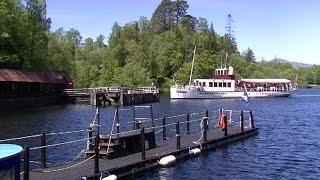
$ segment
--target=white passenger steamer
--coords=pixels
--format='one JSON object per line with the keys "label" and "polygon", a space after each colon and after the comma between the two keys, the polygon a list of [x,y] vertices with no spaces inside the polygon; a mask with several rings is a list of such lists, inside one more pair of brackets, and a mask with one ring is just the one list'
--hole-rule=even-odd
{"label": "white passenger steamer", "polygon": [[193,84],[191,84],[193,64],[194,64],[194,56],[193,58],[192,67],[190,75],[190,80],[189,85],[185,86],[176,84],[170,88],[170,97],[173,99],[204,99],[227,98],[243,98],[245,89],[249,98],[252,97],[289,97],[291,92],[291,81],[286,79],[244,79],[236,80],[233,67],[229,66],[222,67],[215,70],[215,74],[213,79],[194,79]]}

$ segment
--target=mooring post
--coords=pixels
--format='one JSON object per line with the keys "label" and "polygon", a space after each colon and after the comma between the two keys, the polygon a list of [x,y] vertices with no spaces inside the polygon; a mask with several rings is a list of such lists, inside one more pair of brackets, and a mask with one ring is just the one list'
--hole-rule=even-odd
{"label": "mooring post", "polygon": [[41,152],[41,168],[46,168],[46,146],[45,148],[46,144],[46,135],[47,134],[43,133],[41,135],[41,147],[42,145]]}
{"label": "mooring post", "polygon": [[135,113],[135,106],[133,106],[132,109],[133,113],[132,111],[133,115],[133,129],[136,130],[137,129],[136,126]]}
{"label": "mooring post", "polygon": [[206,110],[206,115],[207,121],[206,128],[209,129],[209,125],[208,127],[209,121],[209,112],[210,111]]}
{"label": "mooring post", "polygon": [[240,124],[241,132],[245,131],[244,130],[244,126],[243,117],[243,111],[241,111],[240,116]]}
{"label": "mooring post", "polygon": [[29,156],[29,147],[27,146],[25,146],[24,151],[24,163],[23,161],[24,165],[24,169],[23,178],[25,180],[29,180],[29,173],[30,169],[29,166],[30,162],[29,159],[30,161]]}
{"label": "mooring post", "polygon": [[140,122],[139,120],[136,124],[137,127],[135,128],[140,129]]}
{"label": "mooring post", "polygon": [[227,136],[228,134],[228,125],[227,118],[225,118],[223,119],[225,126],[224,136]]}
{"label": "mooring post", "polygon": [[203,117],[203,123],[202,121],[203,125],[203,137],[205,143],[207,140],[207,126],[208,120],[206,116],[204,119]]}
{"label": "mooring post", "polygon": [[101,108],[97,107],[97,120],[98,126],[97,127],[98,135],[100,135],[100,109]]}
{"label": "mooring post", "polygon": [[[151,104],[150,107],[151,115],[152,127],[155,127],[154,121],[153,108]],[[153,130],[155,130],[154,128]]]}
{"label": "mooring post", "polygon": [[117,106],[116,108],[116,127],[117,131],[116,129],[117,133],[117,137],[119,140],[120,129],[120,125],[119,114],[119,110]]}
{"label": "mooring post", "polygon": [[176,124],[176,136],[177,142],[176,146],[179,151],[180,148],[180,142],[181,138],[179,124],[179,120]]}
{"label": "mooring post", "polygon": [[144,126],[141,130],[141,154],[142,160],[146,159],[145,154],[145,129]]}
{"label": "mooring post", "polygon": [[250,116],[251,128],[254,129],[255,128],[254,124],[254,120],[251,109],[249,112]]}
{"label": "mooring post", "polygon": [[89,150],[93,150],[93,149],[92,143],[93,145],[92,141],[93,143],[92,137],[93,139],[93,130],[94,132],[93,127],[89,127],[88,130],[88,146]]}
{"label": "mooring post", "polygon": [[187,113],[187,121],[186,119],[187,123],[187,129],[186,133],[189,134],[190,134],[190,115],[191,114]]}
{"label": "mooring post", "polygon": [[94,165],[94,177],[96,177],[96,176],[99,172],[99,150],[100,136],[98,135],[96,135],[95,140],[95,150]]}
{"label": "mooring post", "polygon": [[163,127],[163,131],[162,134],[164,136],[162,136],[164,141],[165,140],[167,139],[166,134],[166,117],[164,114],[162,123]]}

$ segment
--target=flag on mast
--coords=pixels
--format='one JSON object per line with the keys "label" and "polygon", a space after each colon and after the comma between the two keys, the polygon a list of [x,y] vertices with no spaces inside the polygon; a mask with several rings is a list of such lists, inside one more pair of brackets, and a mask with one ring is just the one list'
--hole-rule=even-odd
{"label": "flag on mast", "polygon": [[247,89],[245,83],[244,86],[244,90],[242,98],[243,100],[244,101],[248,103],[249,102]]}

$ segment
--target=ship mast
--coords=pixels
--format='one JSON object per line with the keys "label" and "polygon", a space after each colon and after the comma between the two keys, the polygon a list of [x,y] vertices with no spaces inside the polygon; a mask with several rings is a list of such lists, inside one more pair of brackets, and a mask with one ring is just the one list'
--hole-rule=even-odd
{"label": "ship mast", "polygon": [[192,77],[193,70],[195,57],[196,47],[196,45],[193,52],[193,57],[191,70],[189,80],[189,89],[190,89]]}

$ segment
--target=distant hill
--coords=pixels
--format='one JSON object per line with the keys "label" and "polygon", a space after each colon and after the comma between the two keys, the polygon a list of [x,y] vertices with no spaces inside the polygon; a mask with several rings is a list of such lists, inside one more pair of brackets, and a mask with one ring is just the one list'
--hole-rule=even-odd
{"label": "distant hill", "polygon": [[297,69],[302,68],[308,68],[312,66],[311,64],[300,63],[298,62],[294,62],[279,58],[275,59],[270,60],[270,61],[282,63],[288,63],[292,65],[293,67]]}

